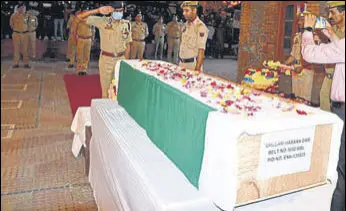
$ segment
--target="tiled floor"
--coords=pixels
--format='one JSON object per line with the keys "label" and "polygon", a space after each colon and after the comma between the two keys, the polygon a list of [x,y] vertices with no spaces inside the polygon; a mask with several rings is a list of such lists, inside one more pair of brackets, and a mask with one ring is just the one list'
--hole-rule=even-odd
{"label": "tiled floor", "polygon": [[[11,69],[11,61],[2,61],[1,66],[1,191],[1,211],[27,210],[97,210],[96,206],[88,180],[84,173],[84,157],[77,159],[72,155],[71,148],[73,135],[70,129],[72,117],[66,90],[63,79],[63,74],[74,72],[66,68],[67,64],[63,62],[53,63],[32,63],[32,70],[22,69]],[[95,73],[96,69],[90,71]]]}

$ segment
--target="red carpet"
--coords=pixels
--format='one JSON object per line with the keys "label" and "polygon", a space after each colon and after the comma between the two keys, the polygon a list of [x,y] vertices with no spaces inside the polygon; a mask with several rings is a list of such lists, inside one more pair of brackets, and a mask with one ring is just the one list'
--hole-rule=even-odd
{"label": "red carpet", "polygon": [[64,75],[65,86],[67,90],[71,108],[73,116],[74,116],[78,108],[78,107],[89,106],[91,105],[91,100],[93,99],[102,98],[102,94],[99,75],[94,75],[80,76],[73,74],[66,74],[68,75]]}

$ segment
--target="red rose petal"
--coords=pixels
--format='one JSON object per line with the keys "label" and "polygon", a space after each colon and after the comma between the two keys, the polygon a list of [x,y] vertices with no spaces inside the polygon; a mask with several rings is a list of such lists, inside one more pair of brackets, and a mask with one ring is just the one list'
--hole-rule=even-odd
{"label": "red rose petal", "polygon": [[300,115],[307,115],[307,111],[306,113],[305,111],[296,109],[296,112]]}
{"label": "red rose petal", "polygon": [[225,102],[227,106],[232,106],[230,105],[234,104],[234,101],[228,100],[225,101]]}
{"label": "red rose petal", "polygon": [[243,96],[243,99],[245,99],[249,101],[252,101],[250,97],[248,96]]}
{"label": "red rose petal", "polygon": [[235,88],[231,85],[233,84],[228,84],[227,87],[229,89],[233,89]]}
{"label": "red rose petal", "polygon": [[240,110],[242,110],[242,107],[238,105],[235,105],[236,108]]}

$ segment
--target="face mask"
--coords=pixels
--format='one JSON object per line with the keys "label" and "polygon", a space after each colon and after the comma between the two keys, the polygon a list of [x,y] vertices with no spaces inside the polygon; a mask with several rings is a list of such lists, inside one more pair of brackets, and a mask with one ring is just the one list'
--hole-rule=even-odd
{"label": "face mask", "polygon": [[123,15],[123,12],[113,12],[112,14],[112,18],[116,20],[118,20],[122,19]]}

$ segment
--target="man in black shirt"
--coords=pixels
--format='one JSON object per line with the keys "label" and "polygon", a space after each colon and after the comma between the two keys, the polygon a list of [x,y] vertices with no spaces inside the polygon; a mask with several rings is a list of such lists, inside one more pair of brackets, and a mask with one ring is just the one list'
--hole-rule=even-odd
{"label": "man in black shirt", "polygon": [[11,34],[12,34],[11,31],[9,24],[10,20],[10,17],[13,12],[14,7],[13,6],[10,1],[1,1],[1,31],[2,39],[3,37],[7,39],[10,38]]}
{"label": "man in black shirt", "polygon": [[[52,8],[54,23],[54,35],[55,39],[59,40],[63,40],[64,24],[64,7],[60,0],[59,1],[54,3]],[[59,27],[60,36],[58,37],[57,31],[58,33],[58,29]]]}
{"label": "man in black shirt", "polygon": [[42,35],[42,39],[44,36],[44,39],[49,39],[49,37],[47,37],[52,35],[52,33],[51,33],[53,28],[52,25],[52,3],[49,1],[41,1],[39,7],[41,12],[39,20],[41,19],[43,24],[39,23],[39,27],[41,24],[42,28],[41,27],[39,31],[40,31],[40,38]]}

